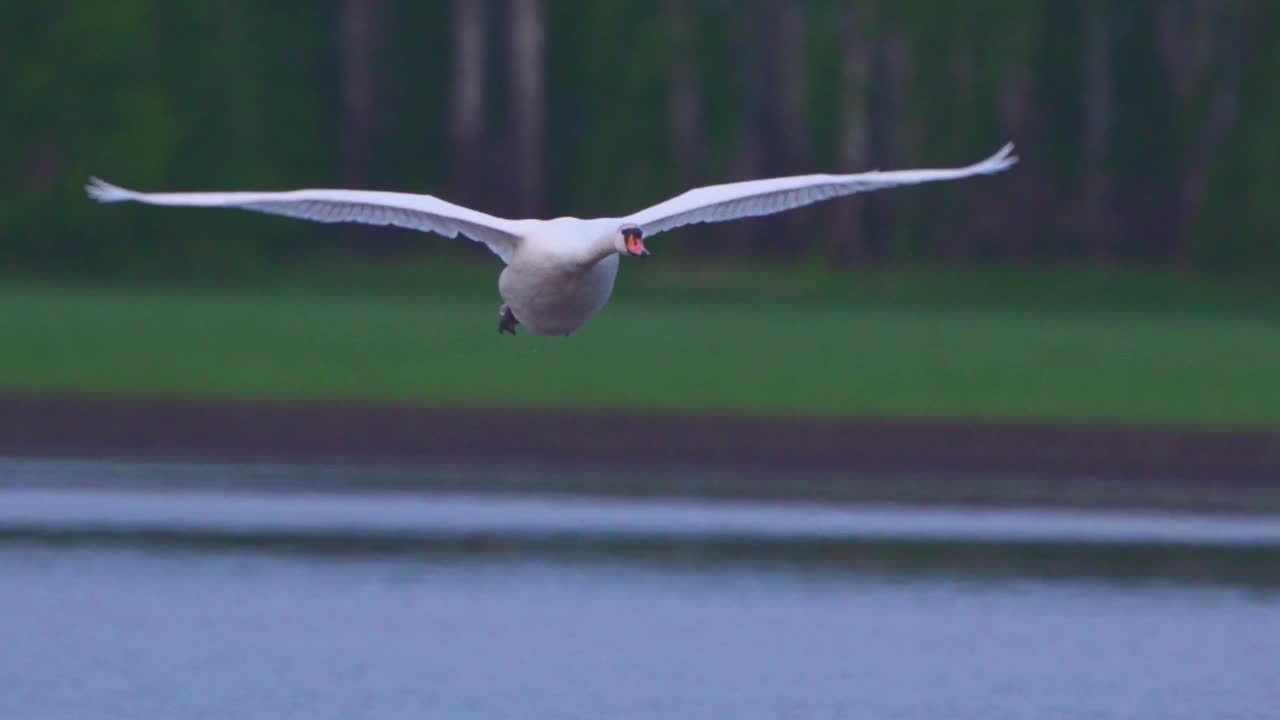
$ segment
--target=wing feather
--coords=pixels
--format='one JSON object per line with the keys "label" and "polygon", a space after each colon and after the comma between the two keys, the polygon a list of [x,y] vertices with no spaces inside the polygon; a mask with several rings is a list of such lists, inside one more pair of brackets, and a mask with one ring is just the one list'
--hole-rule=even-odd
{"label": "wing feather", "polygon": [[772,214],[841,196],[907,185],[958,179],[1001,172],[1017,162],[1011,142],[989,158],[973,165],[951,169],[922,169],[840,175],[821,174],[764,179],[697,188],[671,199],[628,216],[623,222],[639,226],[648,236],[688,224],[726,221],[742,218]]}
{"label": "wing feather", "polygon": [[93,199],[106,203],[131,201],[166,206],[229,207],[325,223],[348,222],[375,225],[386,225],[436,233],[451,238],[460,234],[485,244],[505,262],[509,262],[519,241],[517,223],[459,206],[429,195],[376,191],[329,189],[309,189],[279,192],[142,193],[117,186],[92,177],[85,189]]}

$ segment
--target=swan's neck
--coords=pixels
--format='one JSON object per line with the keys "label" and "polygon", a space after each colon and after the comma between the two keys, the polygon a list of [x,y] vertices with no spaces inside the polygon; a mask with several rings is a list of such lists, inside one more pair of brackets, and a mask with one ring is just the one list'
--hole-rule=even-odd
{"label": "swan's neck", "polygon": [[584,246],[582,256],[585,266],[593,266],[610,256],[618,253],[612,233],[601,235],[596,235]]}
{"label": "swan's neck", "polygon": [[606,219],[582,220],[575,218],[557,218],[552,220],[532,223],[524,243],[535,255],[540,255],[564,265],[583,269],[592,267],[611,255],[619,253],[613,236],[617,226],[617,221]]}
{"label": "swan's neck", "polygon": [[607,239],[605,242],[596,244],[591,247],[587,257],[587,265],[593,266],[611,256],[618,254],[618,250],[614,247],[611,239]]}

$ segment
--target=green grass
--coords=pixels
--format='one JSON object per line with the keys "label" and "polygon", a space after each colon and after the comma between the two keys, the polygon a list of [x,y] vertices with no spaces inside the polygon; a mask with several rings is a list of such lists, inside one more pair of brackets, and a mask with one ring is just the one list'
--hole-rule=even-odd
{"label": "green grass", "polygon": [[721,411],[761,414],[1021,419],[1280,428],[1280,298],[1269,288],[1155,274],[991,271],[965,273],[929,271],[852,276],[808,271],[726,270],[676,264],[673,268],[627,266],[616,301],[572,338],[500,337],[496,334],[495,266],[448,262],[440,267],[315,269],[225,288],[75,286],[52,282],[10,281],[0,285],[0,389],[138,396],[617,408],[694,412]]}

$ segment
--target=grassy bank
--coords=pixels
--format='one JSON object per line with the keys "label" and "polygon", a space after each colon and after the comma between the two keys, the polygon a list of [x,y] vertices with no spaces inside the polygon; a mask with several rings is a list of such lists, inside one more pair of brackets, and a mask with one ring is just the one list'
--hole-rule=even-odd
{"label": "grassy bank", "polygon": [[110,287],[10,279],[0,287],[0,389],[103,394],[485,405],[530,405],[809,415],[992,418],[1280,428],[1280,297],[1267,287],[1154,274],[1053,271],[918,272],[844,275],[817,272],[710,268],[628,264],[615,303],[571,338],[499,337],[496,333],[496,264],[450,261],[392,269],[319,267],[223,287]]}

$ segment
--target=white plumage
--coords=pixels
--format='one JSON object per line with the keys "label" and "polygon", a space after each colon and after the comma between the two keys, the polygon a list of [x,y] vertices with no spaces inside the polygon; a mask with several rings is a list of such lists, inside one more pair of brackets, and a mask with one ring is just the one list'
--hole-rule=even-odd
{"label": "white plumage", "polygon": [[697,188],[623,218],[532,220],[508,220],[463,207],[429,195],[362,190],[310,189],[279,192],[228,192],[144,193],[122,188],[93,177],[85,188],[91,197],[103,203],[131,201],[155,205],[238,208],[328,223],[343,222],[396,226],[454,237],[460,234],[485,244],[507,264],[499,279],[499,290],[504,300],[502,329],[514,330],[516,321],[538,334],[567,334],[580,327],[609,300],[620,255],[647,255],[642,238],[685,225],[767,215],[855,193],[1001,172],[1016,163],[1012,144],[1006,144],[999,152],[976,164],[955,169],[920,169],[839,175],[821,174],[764,179]]}

